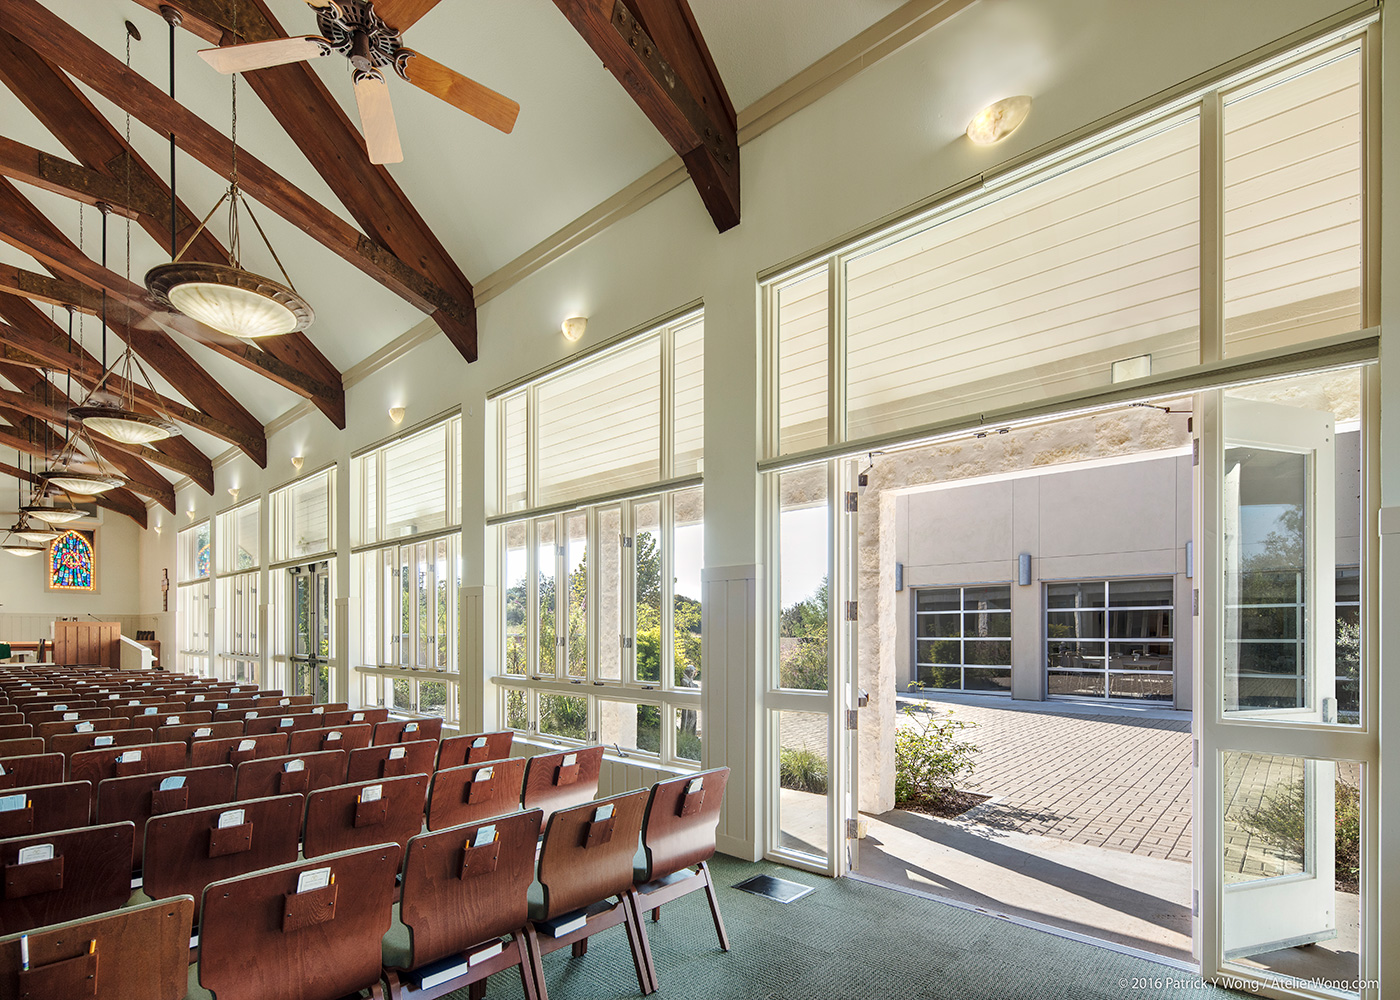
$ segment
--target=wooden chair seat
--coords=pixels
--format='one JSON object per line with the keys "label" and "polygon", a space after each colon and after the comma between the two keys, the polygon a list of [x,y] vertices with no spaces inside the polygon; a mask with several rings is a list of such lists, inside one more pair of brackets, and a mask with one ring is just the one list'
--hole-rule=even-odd
{"label": "wooden chair seat", "polygon": [[546,826],[539,857],[538,882],[528,906],[531,923],[527,930],[539,995],[546,995],[541,956],[570,945],[576,957],[585,954],[588,937],[622,923],[626,928],[642,995],[655,991],[648,949],[633,882],[633,866],[648,790],[639,790],[554,811]]}
{"label": "wooden chair seat", "polygon": [[[85,917],[123,906],[130,894],[130,872],[135,830],[130,822],[47,832],[0,840],[0,866],[3,870],[3,893],[0,897],[0,928],[9,933]],[[48,845],[52,850],[52,858],[19,864],[21,850]]]}
{"label": "wooden chair seat", "polygon": [[428,828],[433,831],[511,813],[519,808],[526,762],[524,758],[507,759],[438,770],[433,776],[428,807]]}
{"label": "wooden chair seat", "polygon": [[373,744],[378,745],[414,741],[425,739],[441,740],[442,718],[426,718],[389,720],[385,718],[374,725]]}
{"label": "wooden chair seat", "polygon": [[427,775],[414,774],[364,783],[339,785],[310,793],[307,797],[303,843],[303,856],[309,858],[391,841],[403,846],[421,830],[428,783]]}
{"label": "wooden chair seat", "polygon": [[0,804],[14,807],[0,809],[0,839],[86,826],[90,821],[93,785],[86,780],[16,787],[0,793]]}
{"label": "wooden chair seat", "polygon": [[537,755],[529,758],[526,767],[522,797],[523,808],[540,808],[544,813],[546,826],[553,811],[591,801],[597,793],[603,753],[601,745]]}
{"label": "wooden chair seat", "polygon": [[[329,787],[344,784],[348,757],[344,751],[332,750],[299,755],[286,755],[246,761],[238,765],[236,780],[236,799],[243,799],[293,793],[307,793]],[[300,760],[302,767],[288,770],[288,765]]]}
{"label": "wooden chair seat", "polygon": [[513,731],[501,731],[452,737],[443,740],[439,754],[439,769],[503,759],[510,756],[513,743]]}
{"label": "wooden chair seat", "polygon": [[[383,844],[285,865],[213,883],[204,890],[198,965],[190,970],[188,1000],[266,1000],[335,1000],[367,989],[382,1000],[380,951],[382,938],[390,926],[392,901],[403,851],[397,844]],[[325,886],[300,890],[304,873],[325,871]]]}
{"label": "wooden chair seat", "polygon": [[[234,770],[229,764],[202,768],[183,768],[104,779],[96,788],[96,817],[99,822],[131,821],[144,833],[146,821],[153,816],[226,803],[232,799],[234,788]],[[143,863],[144,837],[134,844],[133,869],[141,868]],[[162,784],[176,787],[161,788]]]}
{"label": "wooden chair seat", "polygon": [[[537,997],[526,928],[528,892],[532,882],[541,815],[538,809],[499,817],[487,823],[461,825],[411,838],[404,862],[402,898],[389,933],[384,936],[383,957],[391,998],[397,1000],[405,994],[404,982],[411,984],[413,997],[429,1000],[471,985],[473,997],[484,992],[485,980],[493,973],[518,967],[527,1000]],[[425,967],[444,981],[423,986]],[[502,947],[500,937],[511,935],[510,946]]]}
{"label": "wooden chair seat", "polygon": [[346,782],[351,783],[407,774],[420,774],[431,775],[434,770],[438,746],[435,740],[421,740],[413,742],[390,745],[368,746],[351,751],[348,760]]}
{"label": "wooden chair seat", "polygon": [[239,736],[214,739],[196,739],[190,744],[189,765],[196,767],[224,764],[238,765],[248,760],[285,755],[288,751],[288,738],[285,732],[254,736]]}
{"label": "wooden chair seat", "polygon": [[[58,923],[26,934],[30,969],[22,971],[20,933],[0,938],[0,991],[6,996],[26,996],[36,998],[98,997],[102,1000],[179,1000],[186,995],[189,942],[195,900],[186,895]],[[16,984],[14,993],[6,988]]]}

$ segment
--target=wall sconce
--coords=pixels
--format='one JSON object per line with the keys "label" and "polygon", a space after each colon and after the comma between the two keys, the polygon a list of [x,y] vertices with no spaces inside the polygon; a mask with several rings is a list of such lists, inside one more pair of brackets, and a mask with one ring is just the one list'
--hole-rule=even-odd
{"label": "wall sconce", "polygon": [[405,407],[401,406],[393,406],[389,408],[388,413],[391,420],[395,425],[401,424],[405,415]]}
{"label": "wall sconce", "polygon": [[561,331],[566,339],[572,342],[580,340],[586,331],[587,317],[575,316],[564,320],[561,327]]}
{"label": "wall sconce", "polygon": [[974,143],[980,145],[991,145],[1010,135],[1026,118],[1030,109],[1032,100],[1029,96],[1022,95],[1004,99],[993,104],[979,112],[971,121],[966,130],[967,137]]}
{"label": "wall sconce", "polygon": [[239,496],[240,490],[238,487],[230,487],[227,492],[236,504]]}
{"label": "wall sconce", "polygon": [[193,521],[195,518],[197,513],[194,508],[191,508],[186,511],[186,513],[188,520]]}
{"label": "wall sconce", "polygon": [[162,531],[162,523],[157,523],[153,526],[155,533],[159,535]]}
{"label": "wall sconce", "polygon": [[1031,560],[1032,558],[1030,553],[1020,553],[1018,560],[1018,585],[1023,586],[1029,586],[1032,582],[1032,569]]}
{"label": "wall sconce", "polygon": [[294,469],[298,472],[302,469],[304,462],[304,457],[300,455],[291,457],[291,463]]}

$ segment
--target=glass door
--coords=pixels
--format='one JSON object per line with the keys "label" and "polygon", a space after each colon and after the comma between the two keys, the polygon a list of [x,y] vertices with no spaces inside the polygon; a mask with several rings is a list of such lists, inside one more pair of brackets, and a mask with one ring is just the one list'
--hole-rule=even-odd
{"label": "glass door", "polygon": [[293,566],[288,569],[291,600],[290,636],[291,694],[312,696],[315,703],[329,702],[329,672],[331,607],[329,566],[327,561],[303,566]]}

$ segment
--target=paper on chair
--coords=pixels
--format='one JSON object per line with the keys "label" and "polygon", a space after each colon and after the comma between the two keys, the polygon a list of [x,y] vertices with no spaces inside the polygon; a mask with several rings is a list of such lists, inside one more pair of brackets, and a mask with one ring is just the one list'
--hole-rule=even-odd
{"label": "paper on chair", "polygon": [[687,792],[692,793],[699,791],[703,786],[703,777],[695,777],[687,784]]}
{"label": "paper on chair", "polygon": [[185,776],[174,776],[165,778],[161,781],[158,790],[163,791],[178,789],[184,787],[186,780]]}
{"label": "paper on chair", "polygon": [[237,749],[239,752],[255,750],[256,745],[256,739],[243,739],[238,744]]}
{"label": "paper on chair", "polygon": [[18,852],[17,863],[21,865],[51,860],[54,856],[54,844],[38,844],[25,847]]}
{"label": "paper on chair", "polygon": [[89,722],[79,722],[74,728],[74,732],[79,733],[91,732],[95,729],[93,723]]}
{"label": "paper on chair", "polygon": [[295,720],[291,718],[284,718],[279,721],[279,728],[284,728],[293,727]]}
{"label": "paper on chair", "polygon": [[382,798],[382,785],[377,784],[373,785],[365,786],[362,790],[359,801],[363,803],[377,801]]}
{"label": "paper on chair", "polygon": [[283,770],[284,773],[293,773],[305,770],[305,761],[299,758],[284,763]]}
{"label": "paper on chair", "polygon": [[63,712],[62,721],[71,721],[79,719],[79,712],[75,711]]}
{"label": "paper on chair", "polygon": [[607,803],[598,807],[595,812],[594,822],[606,820],[612,817],[614,810],[614,803]]}
{"label": "paper on chair", "polygon": [[142,755],[142,751],[137,749],[122,752],[117,759],[119,763],[133,763],[141,760]]}
{"label": "paper on chair", "polygon": [[564,755],[562,762],[562,766],[571,766],[577,763],[577,754],[573,753]]}
{"label": "paper on chair", "polygon": [[218,815],[217,827],[221,829],[240,826],[244,823],[245,815],[245,810],[241,808],[224,811]]}
{"label": "paper on chair", "polygon": [[207,727],[200,727],[195,730],[193,734],[194,738],[207,737],[211,735],[212,730]]}
{"label": "paper on chair", "polygon": [[180,716],[168,716],[165,721],[165,725],[178,725],[180,722]]}
{"label": "paper on chair", "polygon": [[22,793],[0,797],[0,812],[5,812],[19,810],[24,808],[26,803],[26,795]]}
{"label": "paper on chair", "polygon": [[478,770],[473,777],[473,782],[483,782],[492,780],[494,771],[494,767],[486,767]]}
{"label": "paper on chair", "polygon": [[296,892],[301,893],[326,887],[330,884],[331,874],[330,866],[301,872],[298,877]]}
{"label": "paper on chair", "polygon": [[406,755],[406,749],[401,746],[391,748],[388,755],[389,759],[403,759]]}
{"label": "paper on chair", "polygon": [[474,749],[479,749],[484,747],[487,745],[487,741],[486,737],[478,737],[472,741],[471,746]]}
{"label": "paper on chair", "polygon": [[476,832],[473,841],[473,847],[479,847],[491,843],[496,839],[497,829],[493,823],[479,828]]}
{"label": "paper on chair", "polygon": [[111,746],[114,742],[114,738],[108,734],[104,736],[97,736],[94,740],[93,747],[100,747]]}

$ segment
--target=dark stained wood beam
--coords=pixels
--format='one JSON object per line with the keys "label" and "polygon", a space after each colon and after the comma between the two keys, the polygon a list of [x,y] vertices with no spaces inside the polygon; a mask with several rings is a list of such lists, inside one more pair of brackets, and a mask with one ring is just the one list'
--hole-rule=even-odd
{"label": "dark stained wood beam", "polygon": [[[44,438],[47,425],[34,420],[15,410],[0,405],[0,414],[11,426],[0,426],[0,446],[12,447],[47,461],[54,450],[52,441],[30,440]],[[124,491],[155,500],[174,514],[174,491],[169,482],[138,461],[122,455],[124,465],[132,471],[127,471],[98,447],[102,460],[128,480]]]}
{"label": "dark stained wood beam", "polygon": [[70,306],[78,311],[93,315],[100,311],[100,294],[82,283],[66,281],[10,265],[0,264],[0,290],[52,305]]}
{"label": "dark stained wood beam", "polygon": [[[0,77],[62,144],[85,166],[117,183],[120,189],[147,192],[135,217],[147,234],[164,246],[170,237],[171,192],[166,182],[145,162],[69,78],[49,62],[7,34],[0,32]],[[303,332],[268,340],[259,351],[248,352],[246,344],[213,349],[265,375],[263,359],[268,356],[307,376],[330,391],[309,397],[337,427],[345,429],[342,375]],[[189,243],[186,259],[224,262],[230,255],[207,228],[202,231],[187,207],[176,201],[177,248]]]}
{"label": "dark stained wood beam", "polygon": [[168,203],[148,187],[135,185],[129,190],[123,180],[53,155],[0,135],[0,174],[91,205],[106,205],[115,213],[135,220],[143,214],[155,216],[165,213],[168,219]]}
{"label": "dark stained wood beam", "polygon": [[[33,0],[0,0],[0,22],[10,34],[156,131],[172,134],[180,147],[222,176],[232,160],[231,140],[130,69],[59,16]],[[456,325],[461,335],[475,331],[475,302],[457,298],[420,271],[401,261],[388,247],[361,233],[249,153],[239,151],[240,182],[246,193],[417,307]]]}
{"label": "dark stained wood beam", "polygon": [[[384,166],[369,163],[361,133],[308,64],[296,63],[242,74],[372,242],[394,254],[448,293],[449,299],[428,310],[468,363],[477,359],[477,331],[473,287]],[[165,2],[181,12],[183,27],[214,45],[267,40],[288,35],[262,0],[134,0],[156,13]],[[295,28],[293,34],[315,29],[309,8],[306,23]]]}
{"label": "dark stained wood beam", "polygon": [[[129,517],[144,529],[148,526],[147,507],[136,496],[128,491],[119,489],[106,492],[94,498],[97,505]],[[35,474],[0,461],[0,473],[34,485],[40,485],[41,481]]]}
{"label": "dark stained wood beam", "polygon": [[740,222],[739,152],[736,113],[686,0],[553,0],[559,8],[682,159],[720,233]]}
{"label": "dark stained wood beam", "polygon": [[[109,307],[108,327],[132,346],[143,359],[187,399],[197,401],[200,409],[239,429],[250,443],[248,454],[264,468],[266,460],[266,436],[260,422],[221,384],[213,378],[166,334],[121,323]],[[54,271],[93,284],[86,272],[92,267],[101,268],[88,258],[17,191],[11,182],[0,177],[0,238],[26,251]]]}

